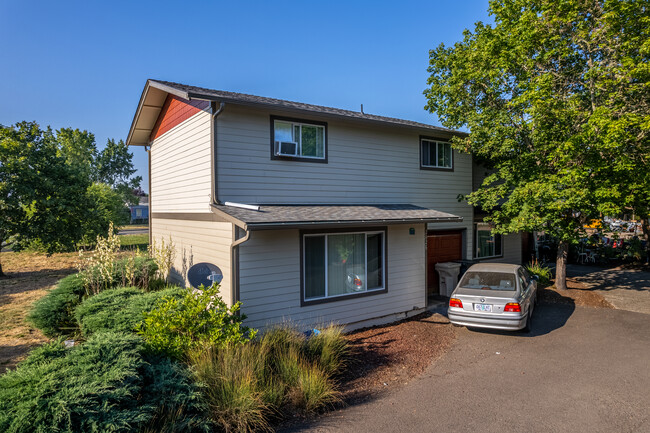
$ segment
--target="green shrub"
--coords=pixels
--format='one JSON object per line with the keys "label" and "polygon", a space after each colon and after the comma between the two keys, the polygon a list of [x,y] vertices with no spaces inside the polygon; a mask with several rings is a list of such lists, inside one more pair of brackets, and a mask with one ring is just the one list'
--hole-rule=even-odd
{"label": "green shrub", "polygon": [[[49,292],[35,303],[27,319],[32,325],[39,329],[46,335],[50,337],[69,334],[73,334],[76,330],[77,323],[74,317],[76,308],[88,294],[93,294],[86,285],[89,280],[81,274],[75,274],[66,277],[59,282],[56,288]],[[135,267],[134,273],[135,277],[135,283],[140,287],[148,287],[154,284],[153,276],[158,268],[152,259],[144,257],[136,257],[134,261]],[[110,287],[118,285],[123,279],[124,271],[129,265],[129,258],[116,261]]]}
{"label": "green shrub", "polygon": [[209,430],[210,424],[203,415],[205,408],[196,389],[189,379],[189,373],[169,360],[157,359],[149,363],[141,355],[142,339],[134,334],[108,332],[95,334],[84,344],[62,351],[53,342],[15,369],[0,377],[0,432],[48,432],[52,431],[71,432],[138,432],[148,425],[156,425],[165,419],[158,414],[168,412],[178,413],[174,426],[176,431]]}
{"label": "green shrub", "polygon": [[548,286],[552,279],[552,272],[550,268],[539,263],[540,262],[536,259],[525,265],[526,270],[532,275],[538,277],[538,281],[539,285],[544,286]]}
{"label": "green shrub", "polygon": [[107,290],[84,300],[75,310],[75,317],[83,334],[88,336],[96,332],[109,330],[125,332],[135,331],[136,325],[144,319],[144,313],[153,309],[158,301],[167,298],[181,298],[188,290],[178,287],[170,287],[160,291],[146,293],[136,288],[130,287]]}
{"label": "green shrub", "polygon": [[166,357],[149,357],[142,371],[142,381],[140,399],[156,408],[151,412],[152,416],[142,430],[159,433],[170,432],[212,432],[214,427],[208,415],[208,408],[199,389],[194,383],[193,376],[187,367],[171,360]]}
{"label": "green shrub", "polygon": [[156,352],[164,353],[175,358],[182,358],[192,351],[213,347],[222,347],[229,344],[243,344],[255,336],[256,332],[242,325],[245,315],[238,315],[241,303],[237,303],[229,308],[219,295],[219,287],[216,285],[209,288],[202,287],[198,290],[193,290],[180,299],[173,297],[166,297],[151,311],[144,314],[144,321],[138,327],[138,332],[143,335],[150,349]]}
{"label": "green shrub", "polygon": [[111,286],[134,286],[146,290],[150,290],[150,286],[158,269],[158,267],[154,259],[144,256],[135,255],[117,261],[114,267]]}
{"label": "green shrub", "polygon": [[74,310],[81,300],[85,293],[85,289],[83,285],[83,280],[76,274],[65,277],[59,282],[56,288],[47,293],[44,297],[36,301],[27,319],[33,325],[39,329],[46,335],[51,337],[63,334],[71,333],[71,328],[75,328],[76,324],[74,318]]}

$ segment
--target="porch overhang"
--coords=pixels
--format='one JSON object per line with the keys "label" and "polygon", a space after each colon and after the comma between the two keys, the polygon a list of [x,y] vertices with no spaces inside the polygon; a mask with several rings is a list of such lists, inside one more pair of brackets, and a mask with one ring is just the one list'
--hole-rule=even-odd
{"label": "porch overhang", "polygon": [[212,205],[213,212],[222,220],[231,222],[245,230],[263,230],[296,229],[371,226],[379,226],[397,224],[463,222],[463,217],[411,204],[374,204],[372,205],[260,205],[258,210],[226,205]]}

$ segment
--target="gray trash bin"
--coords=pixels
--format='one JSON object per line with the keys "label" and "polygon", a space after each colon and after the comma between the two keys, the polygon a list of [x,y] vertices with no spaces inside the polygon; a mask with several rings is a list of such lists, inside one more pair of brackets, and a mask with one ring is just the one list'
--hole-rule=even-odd
{"label": "gray trash bin", "polygon": [[461,263],[449,262],[437,263],[435,266],[436,271],[438,272],[439,278],[440,295],[449,297],[457,285],[461,266]]}

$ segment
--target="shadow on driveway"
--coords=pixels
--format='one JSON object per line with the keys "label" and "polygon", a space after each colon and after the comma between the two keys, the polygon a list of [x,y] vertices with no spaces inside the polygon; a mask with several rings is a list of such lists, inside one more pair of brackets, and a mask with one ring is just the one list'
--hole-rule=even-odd
{"label": "shadow on driveway", "polygon": [[493,330],[481,328],[467,328],[473,332],[509,336],[517,338],[530,338],[548,334],[564,326],[575,310],[575,305],[572,299],[558,295],[562,298],[562,302],[552,303],[539,303],[535,308],[533,315],[533,321],[531,331],[527,333],[523,331],[507,331]]}

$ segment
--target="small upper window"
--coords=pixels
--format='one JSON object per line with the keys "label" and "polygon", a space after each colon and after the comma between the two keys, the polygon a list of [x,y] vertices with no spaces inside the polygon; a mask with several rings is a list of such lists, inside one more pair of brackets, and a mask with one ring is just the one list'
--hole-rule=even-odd
{"label": "small upper window", "polygon": [[286,157],[300,159],[326,160],[326,124],[308,123],[286,119],[272,118],[273,153],[273,157]]}
{"label": "small upper window", "polygon": [[429,168],[452,169],[453,167],[452,149],[450,143],[433,139],[421,138],[421,168]]}

